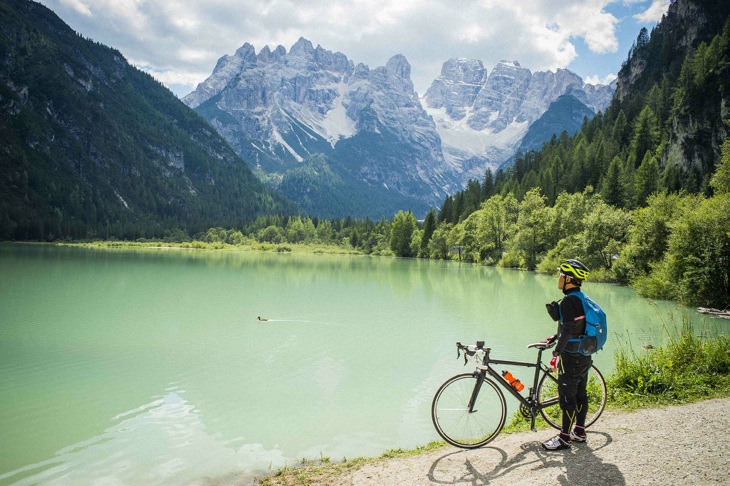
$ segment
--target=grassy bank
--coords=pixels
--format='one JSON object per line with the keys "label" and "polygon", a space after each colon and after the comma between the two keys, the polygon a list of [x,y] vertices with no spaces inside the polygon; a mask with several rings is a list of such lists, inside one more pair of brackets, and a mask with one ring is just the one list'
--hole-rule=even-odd
{"label": "grassy bank", "polygon": [[[695,335],[688,320],[684,318],[681,324],[672,322],[662,324],[667,343],[660,347],[635,351],[631,348],[630,342],[620,343],[615,353],[616,367],[614,372],[607,377],[608,399],[607,408],[615,410],[629,410],[640,407],[686,403],[713,398],[730,396],[730,338],[707,331]],[[395,458],[412,456],[446,447],[445,442],[434,442],[412,450],[399,449],[388,451],[378,458],[360,458],[334,463],[327,459],[312,461],[302,461],[298,467],[282,469],[261,480],[261,485],[298,485],[321,484],[354,471],[366,464]],[[502,432],[506,433],[529,430],[529,421],[516,412],[511,422]],[[537,423],[538,427],[549,428],[540,417]]]}
{"label": "grassy bank", "polygon": [[663,324],[664,332],[667,338],[666,345],[657,348],[634,351],[629,345],[621,346],[615,353],[616,369],[608,379],[609,403],[614,407],[633,408],[651,405],[659,405],[685,403],[709,398],[730,396],[730,340],[727,336],[704,331],[698,335],[694,333],[689,322],[685,318],[680,326]]}
{"label": "grassy bank", "polygon": [[333,245],[273,243],[264,243],[251,240],[240,244],[231,244],[219,241],[211,242],[194,240],[189,242],[147,241],[102,241],[67,243],[58,243],[68,245],[94,249],[147,249],[151,250],[162,249],[217,251],[259,251],[281,253],[326,254],[343,254],[358,255],[363,253],[351,247]]}

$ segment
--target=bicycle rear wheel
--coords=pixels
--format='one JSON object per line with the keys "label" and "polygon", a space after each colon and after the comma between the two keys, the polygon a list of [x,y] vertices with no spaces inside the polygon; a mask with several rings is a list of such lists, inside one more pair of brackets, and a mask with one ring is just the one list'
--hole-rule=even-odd
{"label": "bicycle rear wheel", "polygon": [[[439,435],[449,443],[457,447],[468,449],[478,448],[488,443],[498,435],[504,425],[506,417],[506,404],[504,396],[495,383],[490,380],[474,374],[459,374],[446,381],[435,394],[432,405],[432,421]],[[468,409],[468,405],[478,380],[482,380],[482,384],[475,402],[472,413]]]}
{"label": "bicycle rear wheel", "polygon": [[[557,379],[553,374],[545,373],[539,383],[537,395],[538,405],[549,405],[546,407],[540,408],[540,412],[544,419],[553,427],[557,429],[561,429],[562,423],[562,411],[559,405],[558,388]],[[588,412],[585,426],[590,427],[601,415],[605,407],[607,395],[605,380],[599,371],[595,366],[591,366],[588,373],[588,381],[586,389],[588,396]]]}

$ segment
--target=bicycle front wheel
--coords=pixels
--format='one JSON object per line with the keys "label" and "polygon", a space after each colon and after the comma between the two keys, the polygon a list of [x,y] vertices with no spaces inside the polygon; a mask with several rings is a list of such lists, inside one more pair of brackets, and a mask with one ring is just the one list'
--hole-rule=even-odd
{"label": "bicycle front wheel", "polygon": [[[558,387],[557,379],[552,373],[545,373],[539,383],[537,397],[540,412],[544,419],[553,427],[557,429],[561,429],[562,423],[562,411],[559,406]],[[588,411],[585,426],[590,427],[601,415],[605,407],[607,396],[607,391],[604,378],[595,366],[591,366],[588,372],[588,380],[586,389],[588,397]]]}
{"label": "bicycle front wheel", "polygon": [[[492,441],[499,433],[504,425],[506,417],[506,404],[504,396],[493,381],[475,374],[461,374],[453,377],[445,382],[436,393],[432,405],[432,418],[434,426],[441,437],[454,446],[467,449],[473,449],[478,448]],[[469,412],[469,403],[479,379],[481,382],[481,387],[474,403],[473,410]]]}

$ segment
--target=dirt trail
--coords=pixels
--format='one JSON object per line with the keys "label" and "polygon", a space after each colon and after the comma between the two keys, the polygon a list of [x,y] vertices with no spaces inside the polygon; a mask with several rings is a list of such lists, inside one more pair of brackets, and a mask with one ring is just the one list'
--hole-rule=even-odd
{"label": "dirt trail", "polygon": [[550,437],[554,431],[528,432],[502,435],[486,447],[471,452],[449,447],[414,457],[378,461],[342,477],[329,478],[311,484],[396,486],[407,485],[592,485],[668,485],[687,484],[698,485],[715,484],[730,485],[730,398],[710,400],[686,405],[644,409],[633,412],[606,412],[588,434],[588,443],[574,445],[570,451],[548,452],[542,449],[539,442]]}

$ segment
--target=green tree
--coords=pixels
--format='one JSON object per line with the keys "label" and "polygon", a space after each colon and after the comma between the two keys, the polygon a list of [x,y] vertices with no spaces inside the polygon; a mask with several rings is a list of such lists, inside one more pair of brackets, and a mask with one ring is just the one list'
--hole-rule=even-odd
{"label": "green tree", "polygon": [[324,221],[320,221],[316,228],[315,235],[316,239],[319,243],[324,244],[333,243],[335,239],[334,236],[334,229],[331,221],[327,220],[322,220]]}
{"label": "green tree", "polygon": [[597,198],[592,193],[593,188],[589,186],[581,193],[576,193],[570,194],[566,192],[562,192],[549,212],[546,239],[549,247],[554,247],[561,240],[571,235],[579,235],[584,229],[587,216],[595,205]]}
{"label": "green tree", "polygon": [[549,210],[546,206],[546,198],[541,194],[539,189],[535,188],[528,191],[519,205],[519,210],[517,222],[517,232],[510,246],[515,251],[522,255],[525,267],[529,270],[534,270],[542,253],[546,251],[546,232],[549,215]]}
{"label": "green tree", "polygon": [[417,220],[411,211],[399,211],[395,216],[392,223],[390,242],[390,248],[397,256],[408,257],[412,256],[411,247],[411,241],[412,235],[417,226]]}
{"label": "green tree", "polygon": [[423,234],[421,240],[421,244],[419,252],[420,256],[428,258],[429,257],[428,250],[428,245],[436,228],[436,219],[435,212],[432,208],[427,214],[424,223],[423,230]]}
{"label": "green tree", "polygon": [[494,191],[494,176],[491,169],[487,168],[485,172],[484,180],[483,181],[481,190],[482,190],[481,200],[482,202],[486,200],[493,195]]}
{"label": "green tree", "polygon": [[617,156],[612,159],[607,172],[602,181],[601,189],[601,193],[605,202],[614,206],[622,206],[624,201],[622,185],[621,183],[622,177],[622,160]]}
{"label": "green tree", "polygon": [[258,241],[273,243],[282,243],[284,240],[283,230],[278,227],[273,225],[271,225],[260,231],[257,237]]}
{"label": "green tree", "polygon": [[641,207],[645,204],[648,197],[658,191],[659,187],[659,166],[656,158],[650,152],[646,152],[642,162],[637,171],[636,176],[634,181],[637,206]]}
{"label": "green tree", "polygon": [[431,258],[438,259],[448,259],[449,251],[449,246],[448,242],[449,234],[454,225],[450,223],[442,223],[436,228],[428,245]]}
{"label": "green tree", "polygon": [[667,250],[672,226],[685,206],[695,201],[695,197],[681,197],[675,194],[658,193],[649,197],[647,201],[647,206],[634,211],[634,219],[628,235],[627,242],[613,268],[615,277],[621,282],[629,283],[649,274],[652,268],[662,260]]}
{"label": "green tree", "polygon": [[716,168],[716,170],[710,181],[710,183],[716,194],[723,194],[730,193],[730,139],[726,139],[721,148],[721,161]]}
{"label": "green tree", "polygon": [[584,263],[591,269],[601,268],[610,269],[614,260],[620,254],[622,247],[625,242],[632,223],[632,216],[630,212],[609,205],[604,202],[599,201],[588,216],[586,220],[585,229],[582,236],[584,247]]}
{"label": "green tree", "polygon": [[[644,295],[668,297],[678,300],[686,305],[700,305],[724,309],[730,305],[730,233],[730,192],[707,199],[701,199],[699,203],[687,207],[674,225],[669,241],[669,247],[663,261],[654,268],[651,275],[645,280],[639,283],[639,289]],[[660,283],[654,286],[645,284],[648,282]]]}
{"label": "green tree", "polygon": [[479,212],[480,229],[483,245],[480,251],[481,259],[493,263],[499,262],[506,248],[506,244],[510,236],[514,231],[518,216],[518,203],[515,197],[510,194],[506,196],[497,195],[492,197],[483,203],[482,208]]}
{"label": "green tree", "polygon": [[649,106],[645,106],[641,112],[635,123],[634,134],[631,144],[629,160],[635,168],[641,163],[647,151],[653,153],[659,144],[661,134],[660,129],[659,122],[655,114]]}

